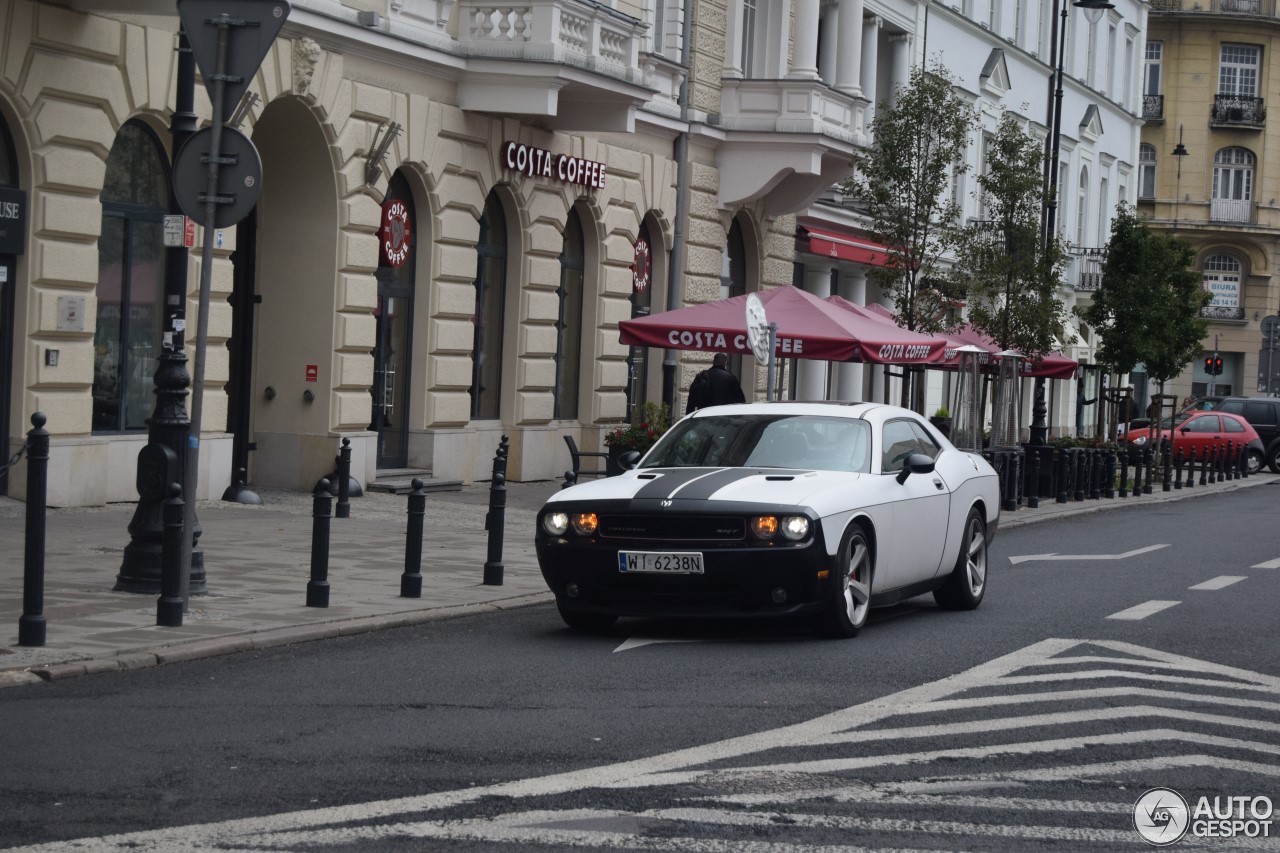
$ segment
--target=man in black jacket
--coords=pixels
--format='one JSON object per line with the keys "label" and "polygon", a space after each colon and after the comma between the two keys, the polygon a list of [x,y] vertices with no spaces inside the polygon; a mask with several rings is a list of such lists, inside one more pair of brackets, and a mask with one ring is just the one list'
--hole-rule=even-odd
{"label": "man in black jacket", "polygon": [[699,373],[691,385],[686,408],[686,414],[708,406],[745,402],[745,396],[737,379],[727,368],[727,355],[723,353],[715,353],[712,367]]}

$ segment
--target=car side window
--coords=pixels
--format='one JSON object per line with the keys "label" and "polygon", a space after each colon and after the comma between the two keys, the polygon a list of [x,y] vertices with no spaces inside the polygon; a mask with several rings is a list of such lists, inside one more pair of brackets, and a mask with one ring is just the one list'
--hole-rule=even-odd
{"label": "car side window", "polygon": [[1277,421],[1275,404],[1263,402],[1250,402],[1245,404],[1243,416],[1250,424],[1261,425],[1274,425]]}
{"label": "car side window", "polygon": [[1193,433],[1215,433],[1220,431],[1219,418],[1215,415],[1206,415],[1191,419],[1184,428]]}
{"label": "car side window", "polygon": [[1243,424],[1233,418],[1223,418],[1224,427],[1226,432],[1231,433],[1245,433],[1245,428]]}
{"label": "car side window", "polygon": [[911,423],[912,430],[916,435],[919,446],[919,452],[923,453],[936,460],[941,450],[939,446],[925,428],[920,425],[915,423]]}
{"label": "car side window", "polygon": [[882,456],[881,473],[896,473],[903,470],[907,458],[913,453],[924,452],[910,420],[889,420],[883,427]]}
{"label": "car side window", "polygon": [[1233,400],[1224,401],[1215,408],[1219,411],[1234,414],[1242,414],[1245,410],[1245,405],[1243,401]]}

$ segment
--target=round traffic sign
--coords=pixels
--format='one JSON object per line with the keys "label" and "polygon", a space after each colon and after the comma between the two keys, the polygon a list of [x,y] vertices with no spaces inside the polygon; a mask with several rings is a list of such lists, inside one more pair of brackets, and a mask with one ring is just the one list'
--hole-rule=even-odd
{"label": "round traffic sign", "polygon": [[760,365],[767,365],[769,353],[769,327],[763,303],[754,292],[747,295],[745,306],[746,323],[749,342],[756,361]]}
{"label": "round traffic sign", "polygon": [[[261,192],[262,163],[259,154],[249,137],[234,127],[222,127],[219,142],[220,149],[215,210],[214,228],[225,228],[240,221],[252,210]],[[183,212],[201,225],[206,225],[206,203],[202,197],[207,193],[209,160],[214,127],[207,127],[193,134],[183,146],[175,159],[173,172],[174,194]]]}

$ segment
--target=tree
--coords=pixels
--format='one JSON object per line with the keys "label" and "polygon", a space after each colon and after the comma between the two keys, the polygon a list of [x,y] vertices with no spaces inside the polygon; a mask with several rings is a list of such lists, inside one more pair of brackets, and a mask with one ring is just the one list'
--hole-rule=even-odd
{"label": "tree", "polygon": [[[936,61],[931,67],[914,67],[906,84],[897,89],[893,101],[879,103],[872,124],[872,144],[853,155],[853,170],[842,191],[866,206],[870,237],[886,247],[886,265],[874,268],[869,274],[893,301],[897,323],[913,331],[938,332],[946,325],[946,310],[952,301],[937,284],[944,279],[937,273],[940,259],[954,249],[959,207],[947,192],[953,171],[966,169],[963,157],[969,135],[976,123],[976,110],[955,90],[952,76]],[[913,399],[909,380],[903,386],[903,404]]]}
{"label": "tree", "polygon": [[1094,292],[1091,304],[1076,312],[1098,331],[1097,360],[1114,373],[1127,374],[1139,363],[1144,363],[1148,377],[1158,383],[1162,395],[1167,381],[1180,373],[1200,352],[1209,326],[1201,311],[1213,297],[1202,286],[1200,275],[1193,268],[1194,248],[1180,237],[1153,234],[1131,207],[1122,205],[1113,224],[1099,288]]}
{"label": "tree", "polygon": [[987,146],[986,171],[977,178],[978,192],[988,216],[964,229],[959,238],[951,277],[957,291],[964,293],[969,305],[968,321],[1006,349],[1014,349],[1031,361],[1054,349],[1056,344],[1071,343],[1075,336],[1069,332],[1067,308],[1058,296],[1065,256],[1056,233],[1048,247],[1043,246],[1041,222],[1044,198],[1042,146],[1025,131],[1019,118],[1005,112]]}

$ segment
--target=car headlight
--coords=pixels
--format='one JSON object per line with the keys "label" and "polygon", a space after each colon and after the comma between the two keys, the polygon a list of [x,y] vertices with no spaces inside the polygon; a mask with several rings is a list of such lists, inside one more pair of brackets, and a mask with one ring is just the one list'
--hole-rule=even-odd
{"label": "car headlight", "polygon": [[569,517],[565,512],[554,511],[544,515],[542,523],[545,531],[553,536],[561,536],[567,531],[569,524]]}
{"label": "car headlight", "polygon": [[808,518],[804,516],[787,516],[782,519],[781,526],[781,532],[786,539],[793,541],[800,541],[808,536],[810,529],[810,522]]}
{"label": "car headlight", "polygon": [[595,513],[589,512],[583,512],[579,513],[574,513],[571,517],[571,522],[575,532],[582,536],[589,536],[594,534],[598,527],[598,519]]}
{"label": "car headlight", "polygon": [[1145,444],[1148,440],[1147,436],[1139,436],[1131,441],[1131,443],[1137,446],[1141,446]]}
{"label": "car headlight", "polygon": [[775,538],[780,533],[786,539],[792,541],[800,541],[807,537],[810,531],[810,520],[804,516],[793,515],[780,517],[776,516],[757,516],[749,518],[749,528],[755,537],[762,540],[769,540]]}

